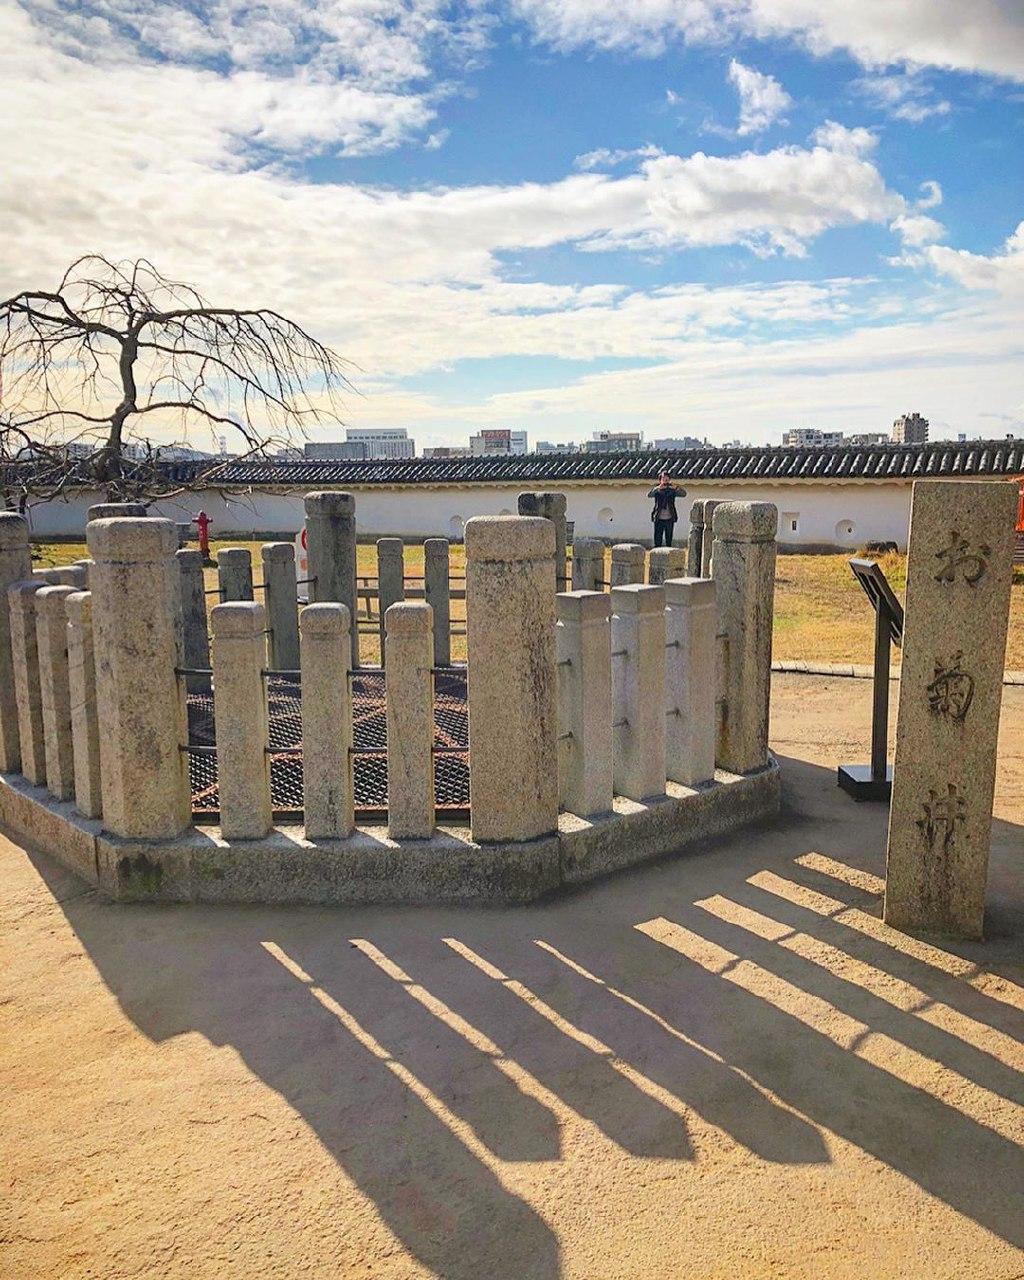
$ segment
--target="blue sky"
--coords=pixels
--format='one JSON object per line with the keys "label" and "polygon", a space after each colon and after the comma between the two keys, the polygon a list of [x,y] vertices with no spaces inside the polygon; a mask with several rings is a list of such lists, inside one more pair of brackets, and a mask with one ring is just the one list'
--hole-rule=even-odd
{"label": "blue sky", "polygon": [[409,426],[421,445],[459,442],[480,426],[526,427],[532,439],[579,439],[602,427],[642,428],[651,439],[682,434],[773,443],[788,426],[884,431],[898,412],[923,411],[938,435],[998,436],[1024,430],[1024,9],[1018,0],[863,0],[851,6],[801,0],[352,0],[170,5],[144,0],[68,4],[34,1],[0,7],[0,104],[21,122],[4,159],[0,289],[51,285],[73,257],[94,249],[116,258],[142,255],[224,304],[273,306],[306,323],[354,361],[350,423]]}

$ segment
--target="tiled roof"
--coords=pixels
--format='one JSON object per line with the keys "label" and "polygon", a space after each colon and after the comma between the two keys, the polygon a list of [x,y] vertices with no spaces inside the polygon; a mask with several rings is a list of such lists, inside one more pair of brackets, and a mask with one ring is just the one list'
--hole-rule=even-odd
{"label": "tiled roof", "polygon": [[[681,482],[841,479],[875,480],[1012,475],[1024,472],[1024,440],[937,442],[920,445],[842,445],[819,447],[753,447],[625,453],[364,461],[241,461],[217,467],[217,485],[293,486],[308,488],[321,485],[476,484],[509,483],[546,487],[562,481],[593,482],[624,480],[655,480],[662,469]],[[184,467],[172,469],[176,478],[187,480]]]}

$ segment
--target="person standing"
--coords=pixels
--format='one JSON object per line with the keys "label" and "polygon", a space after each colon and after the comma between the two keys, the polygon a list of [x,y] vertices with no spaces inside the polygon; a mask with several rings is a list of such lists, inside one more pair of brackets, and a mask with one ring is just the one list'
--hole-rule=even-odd
{"label": "person standing", "polygon": [[667,472],[661,472],[657,486],[649,491],[648,496],[655,501],[651,516],[654,528],[654,536],[653,545],[671,547],[673,543],[674,530],[677,519],[676,499],[686,497],[686,490],[672,486]]}

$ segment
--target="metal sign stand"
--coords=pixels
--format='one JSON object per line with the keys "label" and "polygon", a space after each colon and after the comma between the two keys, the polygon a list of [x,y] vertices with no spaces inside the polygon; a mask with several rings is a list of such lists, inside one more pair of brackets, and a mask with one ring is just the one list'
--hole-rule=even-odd
{"label": "metal sign stand", "polygon": [[840,765],[837,774],[838,785],[856,800],[888,801],[891,795],[892,769],[887,765],[890,645],[902,646],[904,612],[879,565],[872,560],[855,558],[850,560],[850,567],[872,604],[876,616],[873,676],[871,765]]}

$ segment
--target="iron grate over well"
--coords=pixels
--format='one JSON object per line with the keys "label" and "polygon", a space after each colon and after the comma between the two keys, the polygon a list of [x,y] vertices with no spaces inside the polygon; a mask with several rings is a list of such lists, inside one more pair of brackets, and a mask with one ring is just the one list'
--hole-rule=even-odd
{"label": "iron grate over well", "polygon": [[[370,668],[352,675],[353,763],[355,806],[358,813],[367,817],[383,817],[387,809],[387,735],[384,672]],[[469,811],[467,680],[465,667],[440,670],[434,676],[435,805],[441,811]],[[302,813],[303,804],[301,688],[298,677],[272,675],[267,677],[271,796],[273,810],[277,815]],[[215,820],[219,810],[217,756],[212,752],[191,752],[189,762],[193,813],[198,819]],[[216,744],[215,697],[208,692],[191,690],[188,695],[189,747],[208,747]]]}

